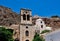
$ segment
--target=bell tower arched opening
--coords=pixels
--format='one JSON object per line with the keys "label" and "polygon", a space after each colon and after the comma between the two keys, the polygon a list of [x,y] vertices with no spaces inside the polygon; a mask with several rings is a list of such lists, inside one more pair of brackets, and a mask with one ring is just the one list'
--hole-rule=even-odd
{"label": "bell tower arched opening", "polygon": [[30,16],[28,14],[27,16],[27,20],[30,20]]}
{"label": "bell tower arched opening", "polygon": [[23,20],[26,20],[26,16],[27,15],[23,14]]}
{"label": "bell tower arched opening", "polygon": [[25,34],[27,36],[29,36],[29,31],[26,31]]}

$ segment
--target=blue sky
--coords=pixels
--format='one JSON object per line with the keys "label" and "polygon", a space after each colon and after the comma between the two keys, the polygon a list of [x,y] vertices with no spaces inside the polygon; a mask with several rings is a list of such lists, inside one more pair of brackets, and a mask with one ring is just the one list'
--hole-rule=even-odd
{"label": "blue sky", "polygon": [[60,0],[0,0],[0,5],[11,8],[14,12],[20,13],[20,8],[28,8],[32,10],[32,15],[37,15],[47,17],[49,17],[53,15],[59,15],[60,17]]}

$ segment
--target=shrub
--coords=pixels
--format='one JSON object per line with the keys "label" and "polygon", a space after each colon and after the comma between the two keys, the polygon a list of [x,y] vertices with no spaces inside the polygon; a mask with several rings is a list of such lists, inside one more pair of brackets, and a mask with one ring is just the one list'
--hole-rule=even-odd
{"label": "shrub", "polygon": [[44,41],[44,39],[40,36],[38,35],[40,34],[35,33],[35,35],[33,41]]}
{"label": "shrub", "polygon": [[0,40],[3,41],[13,41],[13,36],[12,38],[13,33],[9,30],[5,29],[5,27],[0,27]]}
{"label": "shrub", "polygon": [[43,34],[47,32],[50,32],[50,30],[44,30],[40,33]]}

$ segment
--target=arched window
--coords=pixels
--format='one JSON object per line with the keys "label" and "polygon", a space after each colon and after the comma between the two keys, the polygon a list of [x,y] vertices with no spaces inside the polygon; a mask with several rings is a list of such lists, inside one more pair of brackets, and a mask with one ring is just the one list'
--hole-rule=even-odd
{"label": "arched window", "polygon": [[43,25],[41,25],[41,28],[43,28]]}
{"label": "arched window", "polygon": [[28,41],[30,40],[25,40]]}
{"label": "arched window", "polygon": [[30,20],[30,16],[28,14],[27,16],[27,20]]}
{"label": "arched window", "polygon": [[27,15],[23,14],[23,20],[26,20],[26,16]]}
{"label": "arched window", "polygon": [[26,36],[29,36],[29,31],[27,31],[25,32]]}

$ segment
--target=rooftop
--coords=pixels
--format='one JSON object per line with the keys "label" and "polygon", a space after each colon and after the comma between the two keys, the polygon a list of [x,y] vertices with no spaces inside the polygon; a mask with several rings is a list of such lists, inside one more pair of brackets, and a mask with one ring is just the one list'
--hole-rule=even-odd
{"label": "rooftop", "polygon": [[30,9],[22,8],[21,9],[21,10],[32,11]]}

